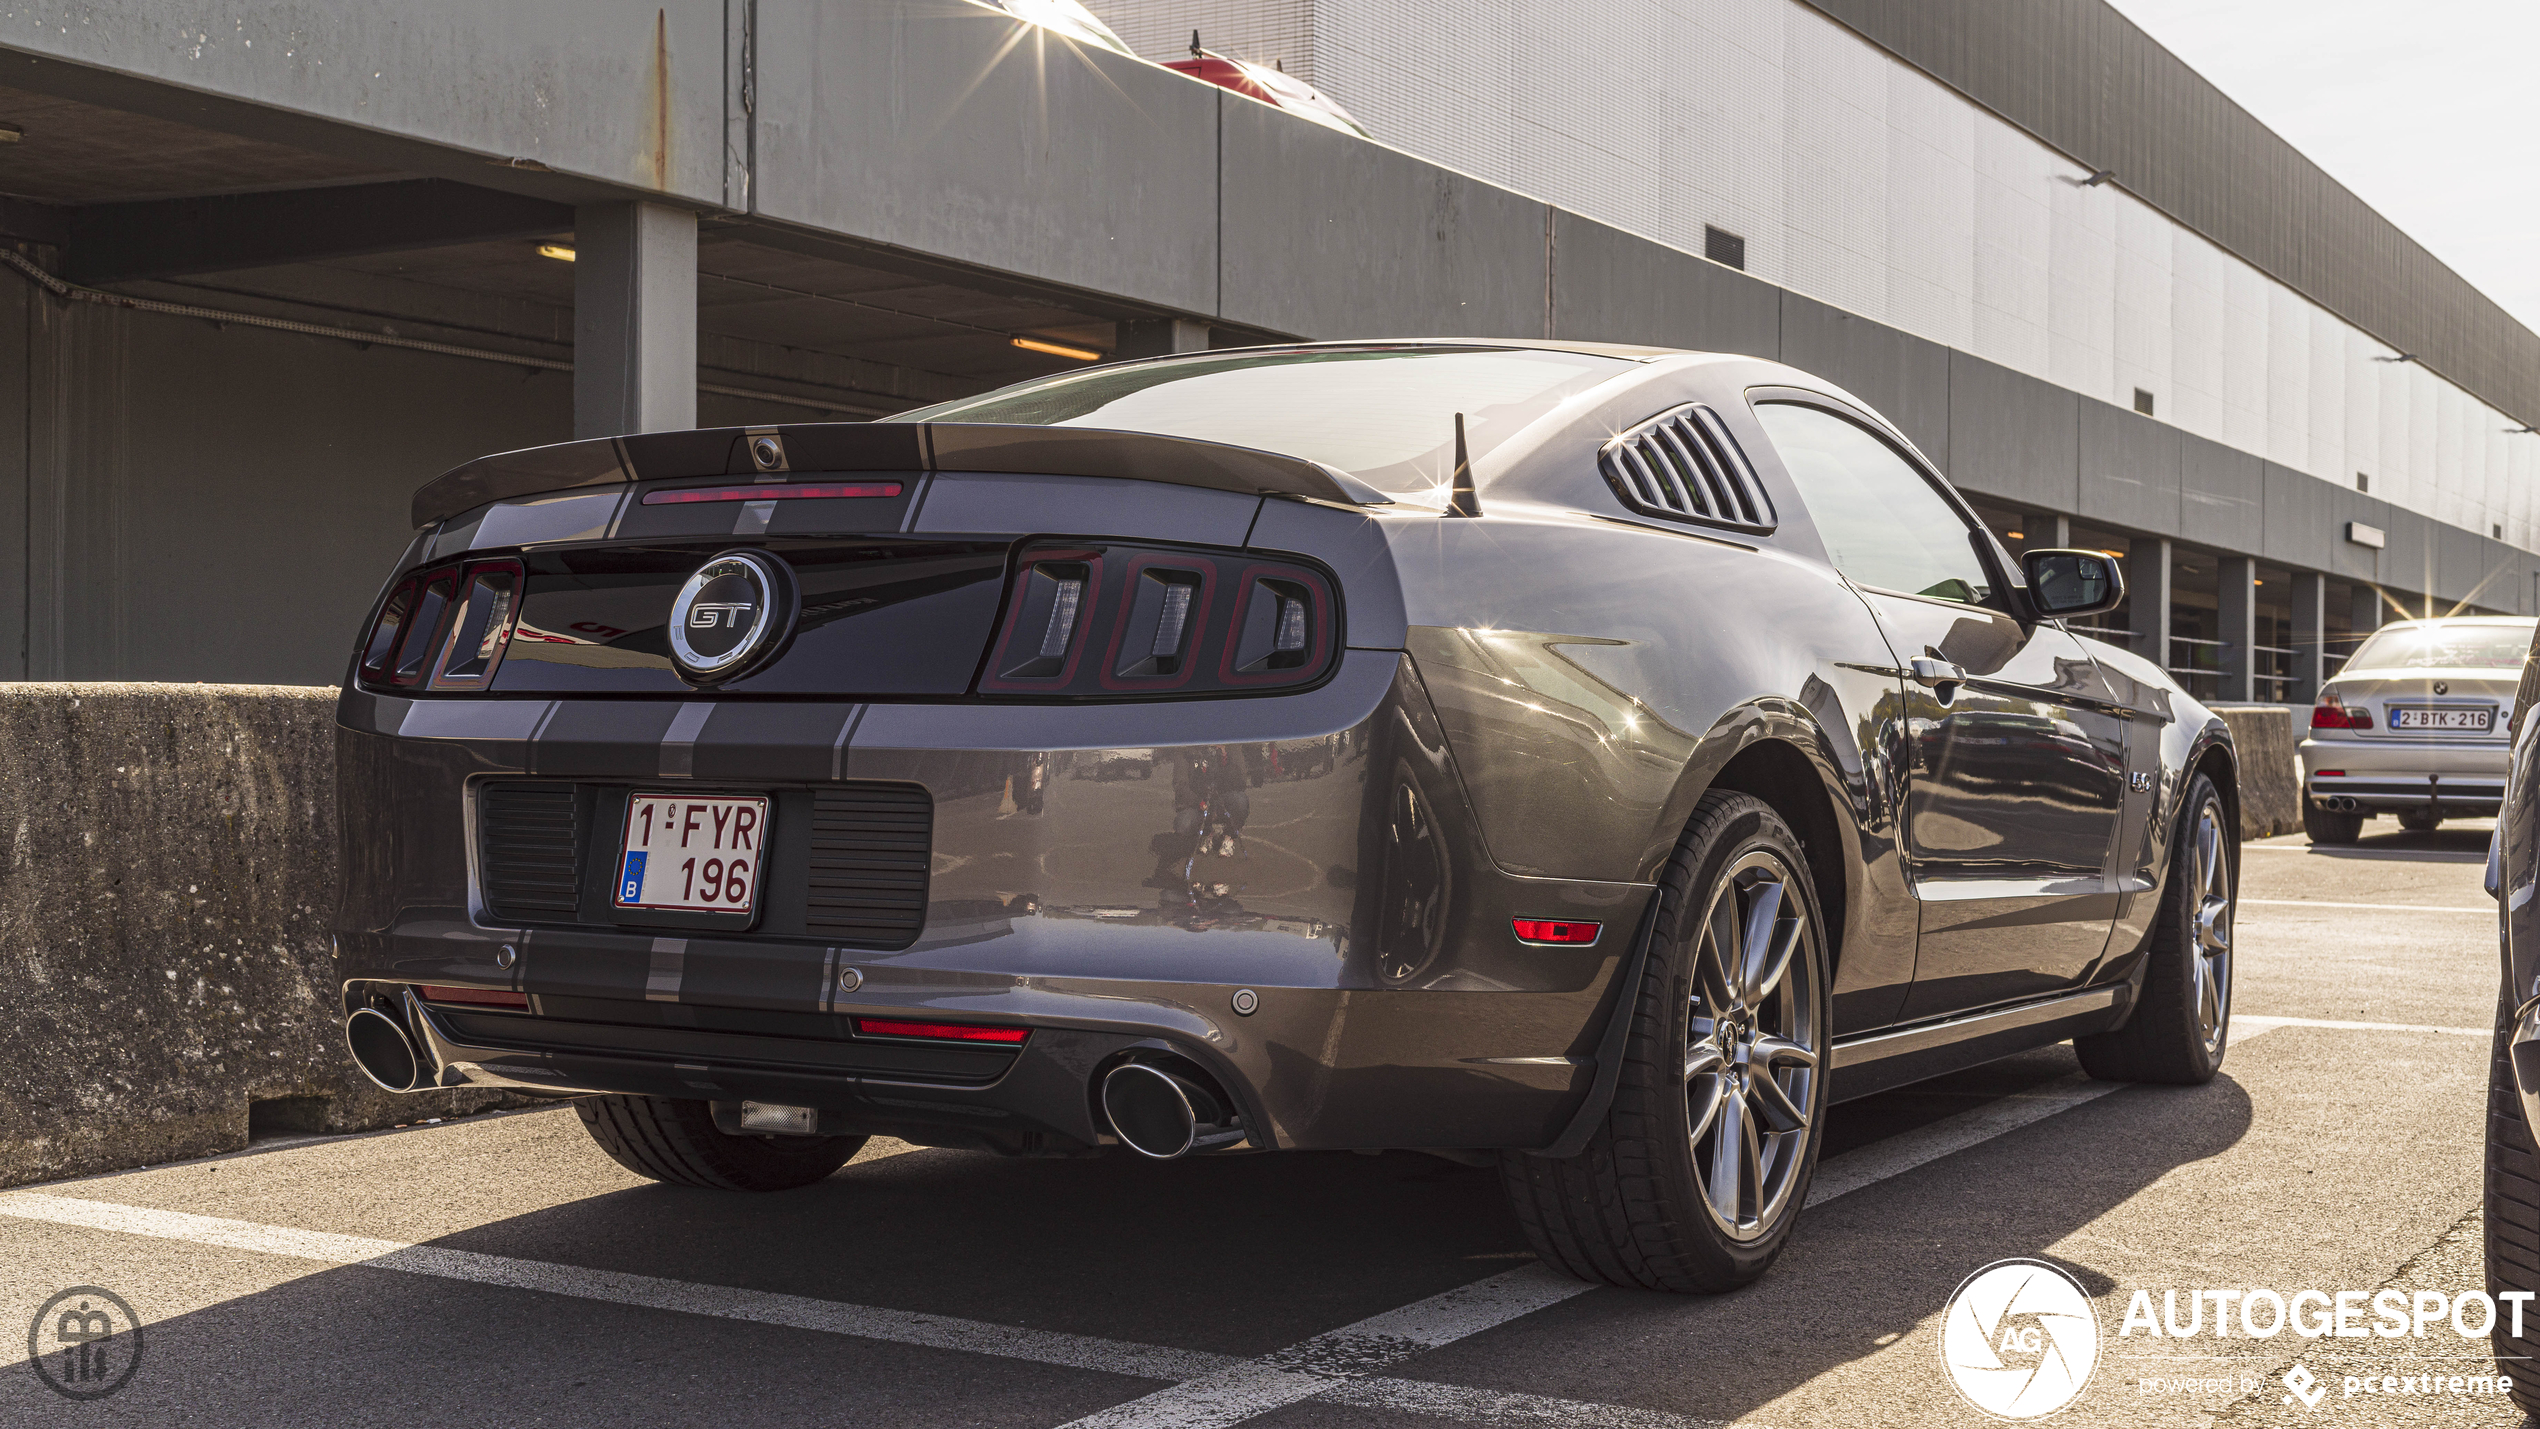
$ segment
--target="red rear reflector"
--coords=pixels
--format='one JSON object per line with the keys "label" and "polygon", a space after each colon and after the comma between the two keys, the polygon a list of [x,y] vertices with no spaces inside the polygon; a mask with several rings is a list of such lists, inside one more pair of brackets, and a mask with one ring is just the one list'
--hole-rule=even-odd
{"label": "red rear reflector", "polygon": [[2346,777],[2346,771],[2340,770],[2320,770],[2315,773],[2314,777]]}
{"label": "red rear reflector", "polygon": [[898,481],[848,484],[775,484],[712,488],[671,489],[648,492],[641,502],[645,505],[792,499],[841,499],[898,497],[904,486]]}
{"label": "red rear reflector", "polygon": [[977,1026],[924,1022],[860,1018],[855,1020],[858,1033],[865,1035],[1011,1044],[1021,1044],[1029,1035],[1029,1028]]}
{"label": "red rear reflector", "polygon": [[1526,919],[1512,919],[1513,932],[1520,941],[1539,944],[1584,945],[1594,943],[1600,935],[1601,923]]}
{"label": "red rear reflector", "polygon": [[429,1002],[471,1004],[525,1009],[529,1006],[526,994],[518,991],[435,985],[418,986],[418,993]]}

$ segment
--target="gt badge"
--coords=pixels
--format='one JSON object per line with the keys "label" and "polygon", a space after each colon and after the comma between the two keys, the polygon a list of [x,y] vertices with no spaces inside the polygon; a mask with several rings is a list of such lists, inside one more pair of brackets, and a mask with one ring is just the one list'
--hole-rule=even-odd
{"label": "gt badge", "polygon": [[710,684],[734,678],[757,666],[777,648],[794,614],[793,586],[782,563],[756,550],[738,550],[718,554],[693,573],[678,591],[669,617],[668,636],[674,663],[681,675],[693,683]]}
{"label": "gt badge", "polygon": [[2148,792],[2152,787],[2153,779],[2151,773],[2147,771],[2137,771],[2130,774],[2129,779],[2130,787],[2137,792]]}

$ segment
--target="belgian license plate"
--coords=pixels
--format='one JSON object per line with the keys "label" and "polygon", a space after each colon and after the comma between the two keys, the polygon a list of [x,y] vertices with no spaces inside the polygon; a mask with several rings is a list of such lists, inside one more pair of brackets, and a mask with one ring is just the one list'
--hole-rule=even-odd
{"label": "belgian license plate", "polygon": [[2393,706],[2389,708],[2389,727],[2395,730],[2425,730],[2486,733],[2492,730],[2494,711],[2493,707],[2449,707]]}
{"label": "belgian license plate", "polygon": [[769,831],[768,797],[697,796],[638,792],[629,797],[614,903],[620,908],[748,915],[753,910],[762,858]]}

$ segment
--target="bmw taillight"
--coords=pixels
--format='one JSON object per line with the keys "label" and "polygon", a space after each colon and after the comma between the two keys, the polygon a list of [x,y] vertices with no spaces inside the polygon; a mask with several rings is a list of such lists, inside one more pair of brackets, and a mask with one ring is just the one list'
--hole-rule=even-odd
{"label": "bmw taillight", "polygon": [[2330,691],[2322,694],[2311,715],[2310,727],[2314,729],[2370,729],[2374,727],[2373,716],[2368,709],[2347,707],[2338,692]]}
{"label": "bmw taillight", "polygon": [[1018,556],[997,633],[976,687],[982,695],[1078,699],[1222,695],[1313,684],[1329,673],[1340,644],[1337,590],[1327,573],[1295,560],[1263,560],[1251,553],[1068,541],[1028,544]]}
{"label": "bmw taillight", "polygon": [[362,642],[358,673],[363,682],[395,688],[429,687],[436,690],[477,690],[488,686],[514,630],[523,574],[519,560],[500,559],[442,566],[416,574],[399,583],[384,600]]}

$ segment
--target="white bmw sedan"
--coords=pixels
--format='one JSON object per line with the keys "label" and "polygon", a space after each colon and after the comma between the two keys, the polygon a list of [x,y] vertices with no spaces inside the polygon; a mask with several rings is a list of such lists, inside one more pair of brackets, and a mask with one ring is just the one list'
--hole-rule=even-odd
{"label": "white bmw sedan", "polygon": [[2540,622],[2530,617],[2466,617],[2395,622],[2370,636],[2322,691],[2299,755],[2303,775],[2305,829],[2313,843],[2342,844],[2356,841],[2365,818],[2394,812],[2404,829],[2428,831],[2447,818],[2492,816],[2499,811],[2508,760],[2508,730],[2520,670]]}

